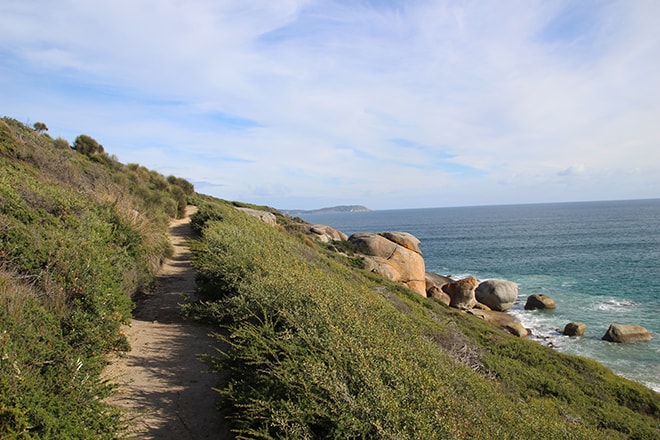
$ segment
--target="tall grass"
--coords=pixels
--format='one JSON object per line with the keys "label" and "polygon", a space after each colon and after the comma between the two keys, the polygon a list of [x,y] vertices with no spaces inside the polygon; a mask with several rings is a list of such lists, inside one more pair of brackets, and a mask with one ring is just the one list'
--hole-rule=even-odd
{"label": "tall grass", "polygon": [[[194,220],[203,236],[193,249],[194,263],[199,272],[200,290],[208,300],[188,307],[190,311],[218,326],[218,337],[228,348],[210,361],[213,367],[227,376],[227,384],[220,390],[232,424],[239,438],[545,438],[655,438],[658,433],[658,396],[581,359],[563,356],[536,344],[510,337],[482,322],[457,313],[433,301],[343,265],[328,257],[324,249],[235,211],[228,203],[203,203]],[[616,384],[618,390],[635,390],[632,405],[615,397],[613,389],[602,391],[603,378]],[[566,380],[565,368],[581,368]],[[564,388],[564,394],[549,392],[553,387]],[[544,372],[545,388],[536,382]],[[598,395],[584,389],[600,388]]]}

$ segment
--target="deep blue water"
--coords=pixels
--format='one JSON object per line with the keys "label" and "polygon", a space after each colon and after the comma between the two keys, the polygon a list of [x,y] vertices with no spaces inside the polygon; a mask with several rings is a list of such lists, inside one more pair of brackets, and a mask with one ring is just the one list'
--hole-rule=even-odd
{"label": "deep blue water", "polygon": [[[660,199],[649,200],[468,207],[376,211],[361,213],[321,214],[302,216],[308,222],[329,225],[348,234],[359,232],[405,231],[419,237],[428,271],[459,277],[473,275],[480,279],[497,278],[519,282],[520,294],[518,303],[512,311],[541,343],[551,343],[559,350],[596,359],[616,372],[660,391]],[[652,342],[633,344],[613,344],[600,340],[609,325],[615,323],[643,325],[655,336]],[[523,306],[527,297],[533,293],[542,293],[552,297],[558,306],[554,311],[524,311]],[[565,338],[556,331],[572,320],[587,323],[587,332],[583,338]]]}

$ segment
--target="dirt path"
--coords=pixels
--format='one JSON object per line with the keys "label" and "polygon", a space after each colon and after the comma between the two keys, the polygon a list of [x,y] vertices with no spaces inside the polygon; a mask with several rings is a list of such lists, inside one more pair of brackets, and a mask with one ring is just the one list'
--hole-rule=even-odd
{"label": "dirt path", "polygon": [[[187,296],[194,296],[195,286],[195,275],[190,263],[187,243],[192,234],[188,217],[174,221],[170,224],[170,238],[175,251],[173,257],[165,262],[159,274],[157,292],[138,298],[134,319],[125,331],[132,350],[124,356],[113,358],[104,375],[120,385],[118,391],[109,402],[127,411],[130,437],[142,439],[231,439],[216,407],[218,394],[211,389],[218,383],[218,376],[208,373],[206,365],[196,358],[201,353],[212,353],[215,341],[208,335],[208,328],[184,319],[181,315],[178,304]],[[189,207],[188,215],[192,213],[194,208]]]}

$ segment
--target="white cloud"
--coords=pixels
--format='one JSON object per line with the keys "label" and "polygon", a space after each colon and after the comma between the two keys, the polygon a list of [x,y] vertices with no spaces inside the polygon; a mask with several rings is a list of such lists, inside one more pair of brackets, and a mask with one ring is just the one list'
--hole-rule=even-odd
{"label": "white cloud", "polygon": [[[47,121],[52,134],[72,138],[82,131],[92,135],[123,161],[135,161],[208,184],[218,196],[292,208],[298,202],[314,207],[343,200],[384,208],[462,204],[503,203],[602,198],[658,197],[659,132],[655,126],[660,115],[660,31],[655,22],[660,6],[652,2],[477,2],[421,1],[381,6],[375,2],[234,0],[185,2],[181,0],[92,2],[67,0],[57,2],[9,0],[0,5],[0,98],[7,116]],[[621,174],[628,181],[614,183],[603,177],[622,165],[639,173]],[[580,175],[580,188],[567,191],[560,179]]]}
{"label": "white cloud", "polygon": [[560,176],[575,176],[584,175],[586,171],[584,164],[579,164],[577,165],[573,165],[558,172],[557,175]]}

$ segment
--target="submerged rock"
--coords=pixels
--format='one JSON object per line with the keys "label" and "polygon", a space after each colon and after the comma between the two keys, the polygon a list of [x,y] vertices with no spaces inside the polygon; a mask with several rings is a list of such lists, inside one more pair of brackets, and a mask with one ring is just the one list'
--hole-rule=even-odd
{"label": "submerged rock", "polygon": [[512,307],[518,296],[518,284],[510,281],[493,279],[481,282],[475,291],[476,300],[496,311],[504,311],[508,310]]}
{"label": "submerged rock", "polygon": [[649,331],[645,328],[641,326],[635,325],[611,324],[602,339],[610,342],[623,343],[629,343],[649,341],[653,339]]}
{"label": "submerged rock", "polygon": [[566,325],[562,333],[567,336],[582,336],[586,331],[587,327],[585,323],[579,322],[571,322]]}
{"label": "submerged rock", "polygon": [[531,294],[527,299],[525,306],[524,305],[525,310],[530,310],[555,309],[556,305],[553,299],[545,295],[541,294]]}

